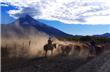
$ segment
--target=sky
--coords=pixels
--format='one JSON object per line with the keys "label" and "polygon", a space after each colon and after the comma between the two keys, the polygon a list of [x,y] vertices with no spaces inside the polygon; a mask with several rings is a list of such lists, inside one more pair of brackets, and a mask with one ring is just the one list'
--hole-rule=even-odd
{"label": "sky", "polygon": [[85,35],[83,36],[88,35],[95,35],[99,34],[110,33],[110,25],[92,25],[86,24],[88,25],[84,24],[65,24],[58,21],[42,20],[39,20],[39,21],[51,26],[56,28],[64,32],[74,35]]}
{"label": "sky", "polygon": [[31,16],[35,19],[40,21],[46,24],[54,27],[64,32],[75,35],[86,35],[101,34],[109,32],[110,34],[110,4],[109,0],[0,0],[1,4],[0,3],[1,9],[1,23],[3,24],[7,24],[12,22],[16,19],[23,15],[27,14]]}

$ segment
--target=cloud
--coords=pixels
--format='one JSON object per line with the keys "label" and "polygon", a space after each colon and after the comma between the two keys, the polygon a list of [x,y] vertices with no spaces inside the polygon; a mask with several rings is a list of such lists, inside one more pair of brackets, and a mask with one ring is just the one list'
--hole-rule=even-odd
{"label": "cloud", "polygon": [[[31,7],[24,7],[26,8],[21,8],[17,10],[10,10],[9,9],[8,14],[11,14],[9,15],[15,18],[19,18],[19,17],[24,15],[27,14],[33,17],[35,16],[39,16],[40,15],[40,11],[39,13],[40,10],[36,10],[35,8]],[[38,8],[39,8],[39,7],[38,6]]]}
{"label": "cloud", "polygon": [[19,0],[21,1],[17,0],[4,0],[0,1],[8,4],[11,5],[18,7],[18,10],[9,10],[8,12],[12,17],[16,18],[23,15],[24,14],[28,14],[32,16],[33,18],[38,19],[56,20],[58,20],[58,21],[70,24],[110,24],[110,4],[109,0]]}

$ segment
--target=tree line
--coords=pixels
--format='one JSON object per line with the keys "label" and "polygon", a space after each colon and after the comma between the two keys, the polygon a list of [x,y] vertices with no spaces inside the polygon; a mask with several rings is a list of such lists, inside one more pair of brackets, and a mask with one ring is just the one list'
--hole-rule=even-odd
{"label": "tree line", "polygon": [[89,40],[94,39],[96,42],[101,43],[106,43],[110,42],[110,38],[105,37],[101,37],[89,36],[74,36],[70,37],[60,37],[57,39],[64,41],[64,40],[71,41],[83,41],[81,42],[87,41],[91,41]]}

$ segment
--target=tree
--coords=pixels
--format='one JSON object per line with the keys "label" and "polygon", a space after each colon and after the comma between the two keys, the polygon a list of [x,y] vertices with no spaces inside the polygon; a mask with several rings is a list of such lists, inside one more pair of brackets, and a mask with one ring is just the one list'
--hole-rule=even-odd
{"label": "tree", "polygon": [[92,38],[89,36],[84,36],[80,38],[80,41],[85,42],[86,41],[90,41]]}

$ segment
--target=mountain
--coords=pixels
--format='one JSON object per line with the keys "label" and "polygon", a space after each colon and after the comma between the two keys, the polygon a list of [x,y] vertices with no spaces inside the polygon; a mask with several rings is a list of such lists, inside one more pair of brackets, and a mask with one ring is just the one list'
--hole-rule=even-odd
{"label": "mountain", "polygon": [[105,34],[97,35],[93,35],[96,37],[105,37],[110,38],[110,33],[103,33]]}
{"label": "mountain", "polygon": [[47,25],[38,21],[34,19],[30,16],[28,15],[27,15],[20,17],[20,18],[13,22],[9,24],[3,24],[1,25],[2,37],[16,36],[20,37],[24,37],[37,34],[39,33],[40,35],[41,33],[46,34],[52,36],[58,37],[62,37],[73,36],[68,34],[67,34],[57,29]]}

